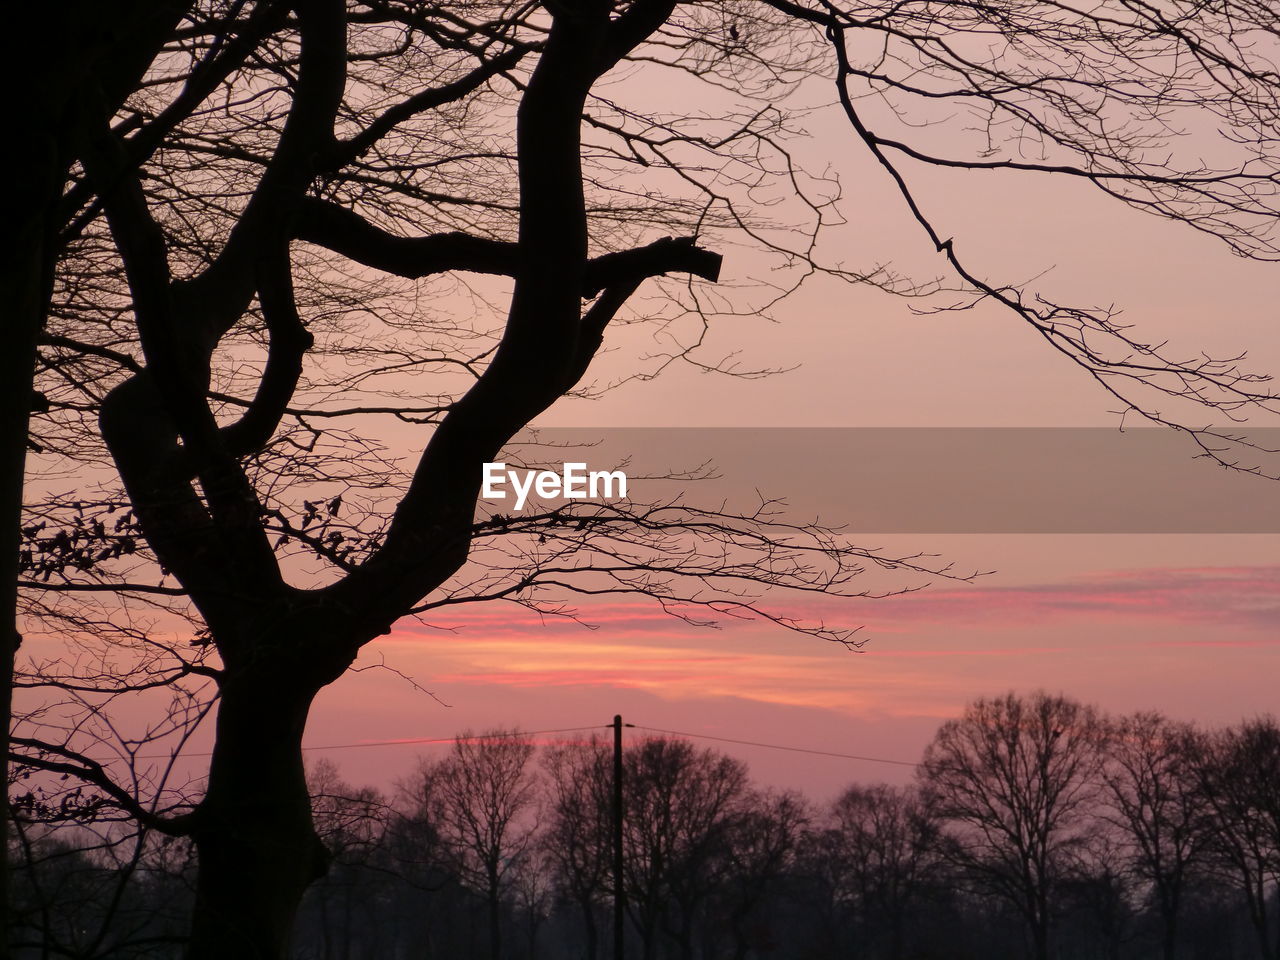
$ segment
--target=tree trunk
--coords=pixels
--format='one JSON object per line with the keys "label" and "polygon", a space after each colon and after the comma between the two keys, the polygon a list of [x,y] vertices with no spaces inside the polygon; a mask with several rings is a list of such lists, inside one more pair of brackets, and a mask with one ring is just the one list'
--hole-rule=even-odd
{"label": "tree trunk", "polygon": [[643,960],[654,960],[656,952],[655,948],[657,936],[656,925],[656,921],[642,926],[640,931],[642,940],[642,954]]}
{"label": "tree trunk", "polygon": [[733,911],[730,926],[733,943],[732,954],[733,960],[746,960],[749,950],[748,938],[744,928],[744,924],[749,914],[747,910],[739,908]]}
{"label": "tree trunk", "polygon": [[679,944],[681,960],[693,960],[693,923],[689,912],[685,912],[682,922],[679,934]]}
{"label": "tree trunk", "polygon": [[205,799],[200,803],[195,837],[199,863],[188,960],[282,960],[286,958],[297,908],[308,886],[325,873],[328,855],[314,829],[300,746],[308,710],[315,691],[290,688],[289,676],[261,668],[251,680],[224,681],[218,715],[216,739]]}
{"label": "tree trunk", "polygon": [[0,957],[8,957],[9,920],[9,839],[8,764],[12,709],[12,677],[21,636],[18,629],[17,584],[20,574],[21,522],[30,413],[35,399],[33,388],[37,339],[45,327],[53,275],[55,214],[69,166],[66,147],[58,131],[68,90],[55,82],[57,78],[37,75],[28,105],[32,108],[30,116],[20,115],[13,121],[25,131],[26,145],[10,159],[19,163],[3,206],[5,241],[0,274],[0,299],[4,345],[0,352],[0,538],[0,595],[0,723],[4,738],[0,748]]}
{"label": "tree trunk", "polygon": [[501,960],[501,902],[499,886],[496,875],[491,875],[488,896],[489,942],[489,952],[490,960]]}
{"label": "tree trunk", "polygon": [[585,960],[597,960],[598,954],[598,933],[594,910],[594,904],[589,898],[585,898],[579,902],[583,912],[586,951]]}
{"label": "tree trunk", "polygon": [[[0,467],[0,529],[3,533],[0,615],[0,722],[5,733],[0,758],[0,956],[7,956],[9,920],[8,891],[9,863],[8,761],[14,663],[20,636],[17,629],[17,582],[19,575],[20,525],[36,337],[43,325],[47,300],[48,258],[43,216],[33,216],[13,225],[14,248],[8,251],[0,278],[0,299],[7,307],[4,325],[5,346],[0,352],[0,383],[4,383],[0,413],[0,455],[4,460]],[[45,207],[45,192],[28,177],[21,177],[22,187],[11,192],[36,194],[36,207]]]}
{"label": "tree trunk", "polygon": [[1278,940],[1275,951],[1272,949],[1265,879],[1259,876],[1254,888],[1254,899],[1257,907],[1252,912],[1252,919],[1258,939],[1260,950],[1259,954],[1262,960],[1280,960],[1280,940]]}
{"label": "tree trunk", "polygon": [[30,413],[32,409],[37,340],[44,330],[53,283],[60,201],[73,156],[77,132],[68,109],[88,81],[113,111],[134,88],[184,10],[180,0],[66,0],[62,4],[30,5],[14,12],[6,31],[14,47],[7,44],[1,57],[4,87],[12,92],[8,119],[12,129],[22,131],[23,147],[10,152],[11,180],[0,208],[4,245],[0,258],[0,329],[5,341],[0,353],[0,632],[0,836],[0,957],[9,957],[9,838],[8,765],[12,710],[12,678],[20,636],[17,626],[17,582],[20,571],[20,531]]}
{"label": "tree trunk", "polygon": [[1175,960],[1177,951],[1177,927],[1175,918],[1170,918],[1166,920],[1162,945],[1162,952],[1163,960]]}
{"label": "tree trunk", "polygon": [[536,910],[531,908],[529,911],[527,927],[527,960],[537,960],[538,954],[538,934],[541,922]]}
{"label": "tree trunk", "polygon": [[1050,953],[1049,948],[1049,938],[1047,924],[1039,920],[1033,927],[1033,952],[1034,960],[1049,960]]}
{"label": "tree trunk", "polygon": [[889,937],[889,954],[890,960],[903,960],[904,930],[905,925],[904,918],[899,911],[893,911],[891,915]]}

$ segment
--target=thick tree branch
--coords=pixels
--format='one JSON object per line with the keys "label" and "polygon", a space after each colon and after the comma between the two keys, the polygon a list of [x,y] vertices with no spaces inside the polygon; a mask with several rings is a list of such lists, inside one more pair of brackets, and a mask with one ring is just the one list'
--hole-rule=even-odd
{"label": "thick tree branch", "polygon": [[302,372],[304,356],[315,340],[305,328],[298,314],[291,274],[291,261],[288,241],[280,241],[259,263],[257,272],[260,303],[270,339],[267,360],[255,397],[239,420],[223,429],[223,440],[231,456],[244,457],[260,451],[270,439],[289,406]]}
{"label": "thick tree branch", "polygon": [[556,11],[548,40],[521,99],[517,117],[517,158],[521,201],[515,281],[505,332],[488,369],[442,420],[422,456],[408,491],[398,506],[381,548],[360,568],[330,589],[343,607],[359,611],[371,636],[388,629],[395,618],[463,565],[470,547],[470,526],[480,482],[480,464],[491,459],[512,436],[559,397],[582,362],[581,292],[585,287],[588,241],[581,157],[581,115],[610,26],[605,4],[592,3]]}
{"label": "thick tree branch", "polygon": [[[302,203],[297,229],[297,238],[320,245],[363,265],[412,279],[454,270],[515,277],[519,263],[519,247],[516,243],[483,238],[459,232],[404,238],[381,229],[358,214],[335,203],[309,197]],[[591,299],[609,286],[672,272],[685,272],[714,282],[718,277],[721,256],[697,247],[694,238],[665,238],[642,247],[605,254],[586,261],[582,297]]]}
{"label": "thick tree branch", "polygon": [[256,288],[256,259],[281,234],[287,235],[299,201],[319,169],[319,159],[334,141],[333,127],[346,81],[345,9],[338,0],[298,0],[294,3],[298,16],[301,49],[297,83],[284,127],[254,192],[215,261],[197,277],[176,286],[175,294],[192,313],[203,316],[219,337],[244,315]]}
{"label": "thick tree branch", "polygon": [[[602,255],[591,259],[586,265],[583,295],[588,298],[595,297],[608,288],[670,273],[686,273],[714,283],[718,280],[723,258],[721,254],[698,247],[695,237],[666,237],[644,246]],[[591,323],[586,323],[587,329],[592,330]]]}
{"label": "thick tree branch", "polygon": [[[179,285],[170,283],[166,245],[118,139],[109,131],[90,143],[85,166],[97,184],[125,264],[149,374],[113,392],[103,410],[103,430],[135,503],[153,512],[147,530],[163,562],[180,575],[204,613],[227,628],[241,617],[221,609],[229,595],[262,596],[284,588],[279,566],[260,521],[262,507],[207,404],[211,354],[218,340],[240,319],[258,285],[260,268],[271,263],[273,248],[282,248],[287,261],[288,220],[314,174],[316,150],[332,139],[333,123],[344,86],[346,58],[344,7],[338,0],[299,0],[297,6],[302,50],[296,94],[274,154],[219,258],[195,280]],[[274,374],[254,417],[229,439],[251,445],[272,405],[283,407],[278,387],[301,361],[296,316],[290,323],[272,285],[281,281],[267,277],[276,325]],[[164,412],[169,412],[184,443],[179,456],[174,437],[165,437]],[[190,476],[198,474],[209,509],[207,514],[189,486]],[[224,638],[240,631],[225,628]]]}
{"label": "thick tree branch", "polygon": [[353,211],[332,202],[314,198],[306,198],[300,205],[296,231],[297,239],[317,244],[364,265],[405,278],[417,278],[452,270],[510,276],[515,274],[518,261],[518,247],[514,243],[473,236],[462,232],[454,232],[417,237],[401,237],[381,229]]}
{"label": "thick tree branch", "polygon": [[611,24],[596,66],[597,76],[602,75],[622,60],[668,21],[676,6],[675,0],[634,0],[622,14]]}

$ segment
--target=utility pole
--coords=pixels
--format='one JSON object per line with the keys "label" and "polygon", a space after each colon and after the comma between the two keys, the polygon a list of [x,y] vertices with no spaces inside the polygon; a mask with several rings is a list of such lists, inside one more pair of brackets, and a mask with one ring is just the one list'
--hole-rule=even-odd
{"label": "utility pole", "polygon": [[623,726],[621,715],[616,715],[613,722],[614,734],[613,778],[613,824],[614,924],[614,960],[624,960],[625,906],[623,879],[623,778],[622,732]]}

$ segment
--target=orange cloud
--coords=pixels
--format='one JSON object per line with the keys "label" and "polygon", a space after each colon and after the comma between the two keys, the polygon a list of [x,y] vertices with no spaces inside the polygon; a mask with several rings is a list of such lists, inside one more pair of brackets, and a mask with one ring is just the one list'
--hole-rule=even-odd
{"label": "orange cloud", "polygon": [[[968,696],[1029,684],[1080,689],[1131,668],[1141,671],[1155,649],[1167,650],[1165,670],[1190,678],[1205,670],[1198,646],[1275,646],[1270,634],[1259,638],[1257,628],[1275,623],[1280,606],[1280,566],[1141,570],[1083,576],[1061,583],[1030,585],[962,585],[841,608],[839,601],[822,597],[785,613],[833,622],[864,619],[879,640],[856,654],[832,644],[789,634],[766,622],[747,622],[725,631],[695,629],[641,602],[584,603],[582,614],[603,627],[593,631],[561,618],[542,618],[522,607],[454,609],[453,633],[420,624],[399,625],[391,637],[407,654],[424,659],[431,685],[525,689],[636,690],[670,700],[732,698],[766,704],[827,709],[848,715],[950,716]],[[885,639],[885,624],[896,628],[892,639]],[[1208,625],[1213,626],[1213,636],[1197,635]]]}

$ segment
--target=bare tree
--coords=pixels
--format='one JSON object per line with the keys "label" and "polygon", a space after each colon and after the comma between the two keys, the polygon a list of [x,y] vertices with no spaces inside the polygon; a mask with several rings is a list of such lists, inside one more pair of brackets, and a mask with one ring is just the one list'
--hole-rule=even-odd
{"label": "bare tree", "polygon": [[646,739],[624,751],[624,873],[628,912],[640,933],[645,960],[653,959],[663,932],[672,937],[683,960],[692,960],[695,934],[702,906],[714,889],[727,859],[731,831],[749,796],[746,768],[741,762],[710,750],[698,750],[684,740]]}
{"label": "bare tree", "polygon": [[484,896],[488,910],[489,953],[492,960],[502,960],[502,907],[534,845],[537,822],[536,775],[531,763],[534,747],[516,731],[492,730],[476,736],[465,732],[455,741],[449,755],[433,763],[425,762],[419,770],[418,783],[422,805],[442,840],[460,877]]}
{"label": "bare tree", "polygon": [[323,757],[308,769],[307,780],[312,799],[313,813],[318,835],[330,853],[331,862],[324,882],[311,888],[311,901],[318,914],[321,940],[318,951],[321,960],[350,960],[355,942],[368,937],[357,918],[365,913],[376,854],[383,848],[389,816],[389,807],[379,792],[371,787],[357,788],[343,780],[336,764]]}
{"label": "bare tree", "polygon": [[11,945],[15,956],[125,957],[172,954],[181,949],[190,890],[184,882],[183,869],[191,852],[189,843],[170,844],[123,821],[97,820],[62,802],[49,806],[22,792],[14,800],[15,851]]}
{"label": "bare tree", "polygon": [[1274,903],[1280,884],[1280,727],[1272,717],[1264,717],[1197,738],[1196,774],[1210,815],[1208,821],[1210,852],[1221,875],[1230,879],[1244,900],[1262,960],[1276,960],[1280,955],[1280,917]]}
{"label": "bare tree", "polygon": [[[36,418],[34,437],[60,465],[116,472],[105,493],[41,501],[25,589],[67,601],[107,590],[196,619],[218,689],[216,738],[206,789],[195,811],[168,817],[126,790],[115,798],[150,828],[193,837],[201,858],[191,957],[281,956],[300,897],[327,861],[313,825],[299,746],[313,697],[403,615],[498,599],[561,614],[572,595],[638,594],[697,624],[759,615],[784,628],[851,643],[849,631],[768,612],[760,597],[773,588],[856,596],[867,566],[909,570],[913,563],[860,550],[830,529],[788,522],[769,507],[734,515],[681,503],[599,504],[476,519],[482,465],[561,396],[593,391],[592,360],[620,322],[645,322],[674,346],[634,372],[648,378],[674,362],[752,376],[706,344],[708,324],[770,303],[724,303],[707,292],[722,263],[711,247],[746,241],[784,269],[770,302],[816,271],[912,297],[955,287],[943,310],[989,300],[1007,308],[1132,412],[1190,430],[1210,454],[1231,462],[1225,431],[1199,428],[1204,408],[1234,417],[1273,399],[1259,378],[1230,361],[1170,355],[1100,311],[1050,301],[1037,290],[987,278],[928,217],[901,168],[904,162],[1077,179],[1131,205],[1220,237],[1246,256],[1274,255],[1277,73],[1253,37],[1272,29],[1271,10],[1244,3],[1190,4],[1171,15],[1126,3],[1085,11],[1038,3],[993,7],[919,1],[864,11],[833,3],[561,0],[549,4],[206,0],[188,25],[169,31],[168,58],[139,84],[77,104],[77,144],[39,387],[50,408]],[[787,95],[832,72],[853,139],[876,161],[940,256],[948,279],[912,281],[882,268],[847,269],[819,249],[827,229],[841,222],[838,184],[798,168]],[[677,103],[718,105],[659,117],[600,80],[631,63],[682,84]],[[112,775],[77,744],[32,736],[21,747],[106,790]],[[1212,166],[1175,136],[1184,119],[1213,122],[1224,158]],[[386,418],[423,428],[407,465],[381,453]],[[50,272],[16,271],[23,303]],[[955,154],[936,148],[939,128],[957,133]],[[652,310],[632,300],[640,288],[663,295]],[[453,316],[445,293],[471,298]]]}
{"label": "bare tree", "polygon": [[601,905],[610,887],[612,852],[612,823],[611,800],[612,761],[610,748],[596,735],[586,742],[555,744],[545,749],[542,756],[549,796],[542,840],[545,845],[561,895],[575,904],[582,918],[586,960],[596,960],[599,952]]}
{"label": "bare tree", "polygon": [[746,960],[754,948],[771,949],[776,940],[774,913],[777,908],[782,885],[793,866],[809,816],[808,804],[799,793],[754,791],[745,801],[732,821],[722,879],[716,885],[710,910],[728,930],[733,960]]}
{"label": "bare tree", "polygon": [[528,960],[537,960],[539,955],[540,935],[551,911],[553,896],[553,874],[546,849],[538,843],[532,843],[515,862],[515,877],[513,883],[515,918],[524,935],[525,949]]}
{"label": "bare tree", "polygon": [[942,864],[940,828],[935,812],[922,803],[916,789],[874,785],[849,787],[833,804],[830,814],[830,825],[825,832],[824,853],[832,859],[828,874],[842,880],[837,896],[857,913],[868,940],[885,942],[885,956],[897,960],[903,956],[908,919],[930,887],[937,883]]}
{"label": "bare tree", "polygon": [[921,785],[937,816],[950,823],[958,841],[954,851],[962,867],[976,883],[1009,902],[1024,920],[1034,960],[1049,960],[1055,889],[1069,875],[1072,861],[1089,828],[1101,755],[1101,724],[1094,709],[1072,700],[1039,692],[1023,698],[1013,694],[970,702],[961,718],[944,723],[926,750],[921,769]]}
{"label": "bare tree", "polygon": [[[271,957],[283,950],[298,900],[327,861],[311,822],[299,745],[312,698],[350,665],[359,650],[407,613],[469,601],[505,599],[559,612],[537,589],[645,595],[695,623],[756,615],[759,590],[771,586],[840,593],[866,563],[888,563],[819,528],[786,523],[766,508],[739,517],[672,504],[612,504],[475,520],[481,469],[522,426],[581,381],[609,323],[641,284],[670,272],[715,278],[720,258],[686,236],[653,238],[651,223],[687,228],[726,222],[696,202],[645,201],[643,218],[607,190],[589,203],[583,189],[581,120],[592,84],[664,25],[675,4],[645,1],[618,13],[469,8],[462,22],[451,8],[406,5],[350,16],[341,2],[235,6],[224,22],[196,27],[184,39],[215,48],[265,16],[275,29],[188,122],[176,124],[157,151],[135,150],[106,106],[91,108],[78,193],[87,204],[81,239],[65,255],[59,330],[46,361],[54,395],[49,422],[67,430],[56,454],[101,460],[105,451],[65,439],[101,437],[122,485],[85,528],[79,499],[62,529],[35,529],[29,588],[67,598],[111,586],[134,602],[190,604],[217,655],[217,735],[205,793],[189,818],[159,818],[140,801],[132,809],[157,829],[194,836],[202,862],[191,948],[195,957],[251,948]],[[369,274],[355,263],[413,279],[466,271],[512,279],[510,303],[494,329],[443,323],[418,330],[416,301],[378,318],[406,340],[376,336],[365,321],[380,299],[350,293]],[[395,415],[433,428],[411,473],[351,458],[352,434],[313,424],[357,416]],[[508,120],[510,133],[491,149],[455,148],[450,136],[422,168],[399,153],[428,129],[487,114]],[[368,403],[395,371],[459,372],[460,381],[441,378],[437,403]],[[304,378],[306,357],[327,348],[369,363],[349,378],[332,370]],[[77,744],[40,741],[86,781],[106,779]],[[457,197],[420,186],[407,169],[458,168]],[[193,73],[160,76],[130,108],[148,119],[157,89],[187,82]],[[126,500],[129,531],[104,519]],[[604,125],[601,136],[626,143],[632,132]],[[810,632],[844,642],[848,632],[817,625]],[[310,479],[325,495],[292,501]],[[416,238],[394,233],[387,224],[414,227]],[[749,123],[730,139],[757,140]],[[223,366],[239,350],[254,361]],[[470,556],[479,564],[451,582]]]}
{"label": "bare tree", "polygon": [[1141,908],[1142,880],[1134,871],[1122,833],[1100,818],[1082,845],[1070,872],[1059,885],[1057,911],[1063,935],[1058,938],[1060,951],[1065,955],[1088,951],[1111,960],[1121,960],[1134,933],[1134,925]]}
{"label": "bare tree", "polygon": [[1162,955],[1168,960],[1176,956],[1179,915],[1185,894],[1204,855],[1206,842],[1204,797],[1195,773],[1195,731],[1188,724],[1172,721],[1159,714],[1147,712],[1115,719],[1108,723],[1102,780],[1107,788],[1103,799],[1111,809],[1110,817],[1123,832],[1127,842],[1131,869],[1148,888],[1162,925]]}

